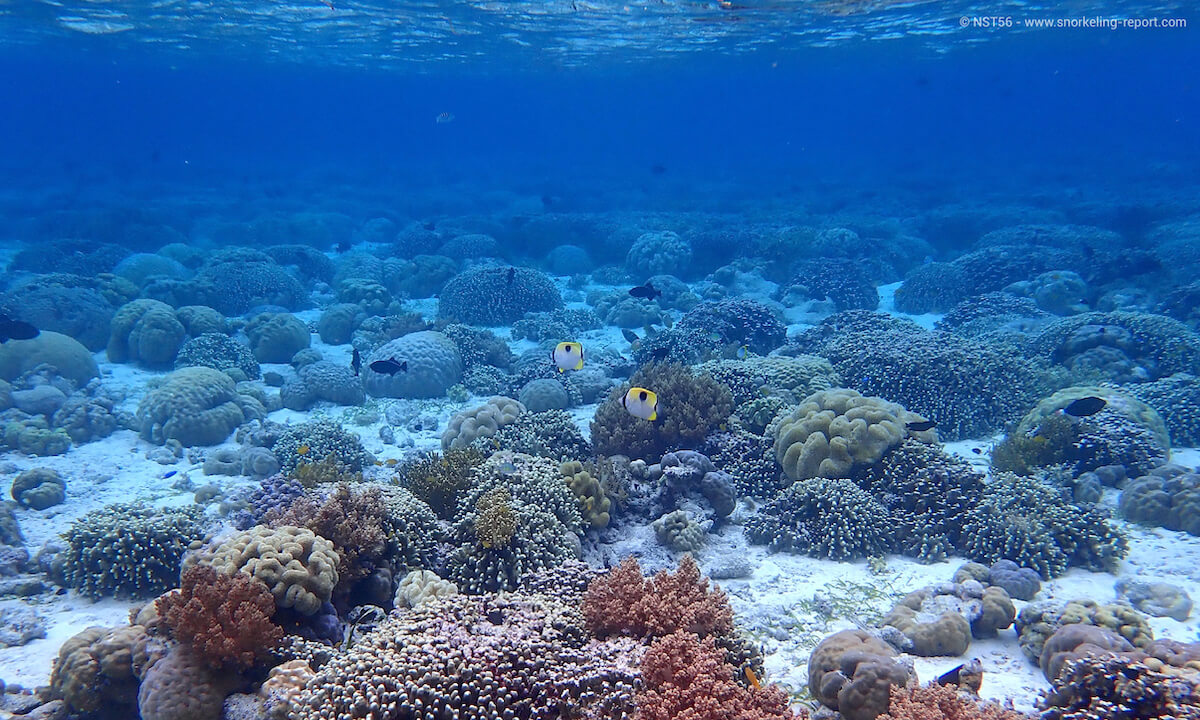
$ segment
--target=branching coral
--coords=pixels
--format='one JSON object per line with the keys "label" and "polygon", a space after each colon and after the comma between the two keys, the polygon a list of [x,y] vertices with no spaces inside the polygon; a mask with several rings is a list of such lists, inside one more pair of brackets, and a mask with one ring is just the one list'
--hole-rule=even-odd
{"label": "branching coral", "polygon": [[1053,691],[1047,694],[1042,703],[1044,720],[1109,720],[1113,718],[1128,718],[1132,720],[1195,720],[1200,718],[1200,690],[1195,679],[1182,678],[1154,670],[1145,662],[1115,655],[1083,657],[1067,663],[1055,680]]}
{"label": "branching coral", "polygon": [[795,483],[763,508],[761,514],[746,522],[746,535],[751,542],[768,545],[772,550],[798,552],[835,560],[848,560],[887,553],[894,544],[894,524],[886,510],[876,499],[849,480],[815,478]]}
{"label": "branching coral", "polygon": [[645,578],[636,559],[628,558],[607,573],[593,580],[583,598],[582,611],[588,630],[599,636],[626,634],[638,637],[662,637],[674,632],[682,631],[702,636],[730,634],[734,628],[732,610],[724,593],[719,589],[709,589],[708,579],[702,577],[694,560],[686,554],[675,573],[661,571],[651,578]]}
{"label": "branching coral", "polygon": [[[732,398],[729,389],[705,374],[695,375],[686,366],[671,364],[643,366],[631,379],[629,384],[615,389],[598,409],[591,425],[592,441],[597,451],[603,454],[622,454],[637,458],[654,459],[670,449],[698,446],[708,432],[727,420],[732,412]],[[655,392],[659,398],[658,415],[660,421],[650,422],[631,415],[620,402],[630,386],[643,387]]]}
{"label": "branching coral", "polygon": [[447,450],[444,455],[433,453],[401,466],[399,473],[402,484],[418,498],[426,502],[441,519],[448,520],[453,518],[460,496],[469,487],[472,471],[484,461],[484,456],[478,449],[467,447]]}
{"label": "branching coral", "polygon": [[734,669],[725,660],[722,652],[711,637],[701,639],[691,632],[677,631],[655,640],[643,656],[641,667],[641,689],[636,696],[637,712],[634,720],[744,720],[789,719],[793,717],[785,694],[775,686],[746,688],[734,680]]}
{"label": "branching coral", "polygon": [[967,697],[956,688],[935,683],[924,686],[914,686],[896,690],[891,693],[888,712],[879,716],[877,720],[1029,720],[1030,716],[994,703],[976,701]]}
{"label": "branching coral", "polygon": [[269,652],[283,638],[283,630],[271,621],[275,608],[275,601],[270,591],[264,584],[244,573],[224,575],[207,566],[197,565],[183,572],[179,591],[166,594],[156,601],[157,611],[165,621],[175,639],[187,645],[214,669],[229,667],[245,669],[264,659]]}

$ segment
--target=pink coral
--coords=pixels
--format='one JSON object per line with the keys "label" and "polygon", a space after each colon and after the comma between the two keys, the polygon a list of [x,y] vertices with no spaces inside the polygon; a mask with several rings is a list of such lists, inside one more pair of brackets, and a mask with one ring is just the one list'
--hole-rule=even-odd
{"label": "pink coral", "polygon": [[708,580],[701,576],[695,561],[687,554],[674,574],[663,571],[648,579],[643,576],[637,560],[629,557],[617,567],[591,582],[583,598],[582,611],[588,630],[599,637],[617,634],[628,634],[638,637],[659,637],[681,630],[700,635],[727,635],[733,631],[733,616],[731,607],[724,593],[718,589],[709,589]]}
{"label": "pink coral", "polygon": [[183,572],[180,590],[160,597],[156,602],[157,611],[165,620],[174,638],[192,649],[196,657],[215,669],[225,667],[250,668],[282,639],[284,631],[270,620],[276,608],[274,598],[267,586],[247,574],[238,573],[231,577],[221,573],[206,565],[197,565]]}
{"label": "pink coral", "polygon": [[735,682],[733,668],[725,662],[723,652],[717,648],[712,637],[701,639],[692,633],[680,631],[669,634],[657,640],[650,646],[642,660],[642,688],[635,697],[637,709],[635,720],[780,720],[793,718],[786,695],[774,685],[749,689]]}

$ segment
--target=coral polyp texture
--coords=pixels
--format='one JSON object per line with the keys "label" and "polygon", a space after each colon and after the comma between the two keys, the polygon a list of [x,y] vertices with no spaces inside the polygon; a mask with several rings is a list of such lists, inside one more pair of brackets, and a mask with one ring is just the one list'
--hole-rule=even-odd
{"label": "coral polyp texture", "polygon": [[562,307],[562,300],[558,290],[548,276],[530,267],[481,267],[466,271],[450,279],[440,291],[437,316],[455,321],[475,325],[492,326],[511,323],[521,319],[527,312],[549,311]]}

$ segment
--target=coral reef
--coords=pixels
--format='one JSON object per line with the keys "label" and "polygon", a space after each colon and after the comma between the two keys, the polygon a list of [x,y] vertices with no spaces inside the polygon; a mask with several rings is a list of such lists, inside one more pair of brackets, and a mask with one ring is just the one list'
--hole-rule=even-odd
{"label": "coral reef", "polygon": [[99,376],[99,369],[88,348],[69,336],[42,328],[41,333],[35,338],[27,340],[9,340],[0,345],[0,379],[11,382],[43,365],[53,368],[56,374],[73,382],[79,388]]}
{"label": "coral reef", "polygon": [[165,381],[146,395],[138,406],[137,415],[142,437],[159,445],[174,439],[185,446],[220,444],[227,438],[235,428],[247,421],[266,417],[265,408],[253,397],[238,393],[234,381],[224,373],[209,367],[189,367],[175,371],[166,377]]}
{"label": "coral reef", "polygon": [[675,326],[679,332],[695,331],[712,337],[719,345],[747,346],[751,352],[765,355],[785,342],[786,327],[767,306],[753,300],[742,298],[710,303],[702,303],[686,313]]}
{"label": "coral reef", "polygon": [[138,299],[119,307],[112,319],[110,335],[107,347],[107,357],[112,362],[136,362],[151,368],[171,368],[177,354],[188,334],[183,324],[177,319],[174,309],[164,303],[150,299]]}
{"label": "coral reef", "polygon": [[1167,465],[1154,470],[1129,482],[1121,492],[1119,506],[1121,515],[1131,521],[1153,526],[1159,526],[1200,536],[1200,475],[1175,465]]}
{"label": "coral reef", "polygon": [[278,436],[271,449],[279,461],[284,474],[291,474],[303,465],[325,462],[332,464],[338,473],[354,473],[362,470],[371,460],[357,435],[347,431],[339,424],[329,420],[315,420],[291,427]]}
{"label": "coral reef", "polygon": [[319,611],[322,603],[328,602],[338,581],[337,567],[341,561],[331,542],[307,529],[291,526],[268,527],[256,526],[248,530],[232,535],[213,547],[202,550],[185,564],[185,570],[197,564],[205,564],[226,575],[244,572],[266,585],[270,590],[278,607],[291,608],[304,615],[313,615]]}
{"label": "coral reef", "polygon": [[1046,359],[1070,369],[1074,375],[1082,380],[1101,380],[1138,383],[1152,381],[1178,373],[1200,374],[1200,337],[1185,325],[1165,316],[1134,312],[1115,311],[1103,313],[1092,312],[1061,319],[1048,326],[1032,339],[1031,349]]}
{"label": "coral reef", "polygon": [[1007,559],[1035,570],[1045,579],[1059,576],[1070,566],[1100,571],[1110,570],[1127,554],[1128,549],[1124,533],[1110,523],[1107,510],[1097,506],[1079,506],[1065,501],[1057,490],[1032,478],[1000,472],[984,490],[977,503],[969,512],[963,530],[964,550],[969,558],[985,564]]}
{"label": "coral reef", "polygon": [[525,411],[525,407],[514,399],[502,396],[494,396],[482,405],[459,412],[451,418],[441,438],[443,451],[467,447],[482,438],[492,438],[500,428],[513,422]]}
{"label": "coral reef", "polygon": [[62,562],[63,584],[77,589],[85,596],[93,598],[108,596],[143,598],[153,596],[175,586],[178,580],[181,560],[188,545],[203,535],[202,510],[198,508],[155,510],[141,505],[115,504],[86,514],[74,522],[63,536],[67,545]]}
{"label": "coral reef", "polygon": [[779,417],[773,422],[776,457],[791,480],[804,480],[817,477],[834,478],[847,477],[851,471],[876,462],[889,450],[909,436],[928,441],[936,440],[936,433],[931,430],[916,432],[909,429],[907,424],[925,421],[923,417],[878,397],[865,397],[852,390],[835,389],[814,393],[788,414]]}
{"label": "coral reef", "polygon": [[463,272],[447,281],[439,295],[438,316],[474,325],[491,326],[510,324],[522,318],[526,312],[549,311],[562,307],[562,299],[550,278],[535,269],[520,267],[480,267]]}
{"label": "coral reef", "polygon": [[414,460],[401,466],[399,472],[401,483],[417,498],[423,501],[443,520],[451,520],[457,510],[459,500],[470,485],[474,469],[484,461],[485,457],[479,450],[469,447],[447,449],[444,455],[434,453]]}
{"label": "coral reef", "polygon": [[250,347],[223,334],[213,333],[204,333],[183,343],[174,359],[176,369],[198,366],[208,367],[227,372],[234,369],[244,375],[244,379],[257,379],[261,377],[260,366]]}
{"label": "coral reef", "polygon": [[772,550],[797,552],[837,560],[850,560],[884,554],[894,546],[893,523],[884,507],[873,497],[849,480],[816,478],[795,483],[765,505],[760,514],[746,521],[746,536],[752,543],[765,544]]}
{"label": "coral reef", "polygon": [[250,668],[264,659],[283,637],[283,630],[271,621],[276,602],[270,591],[263,583],[244,573],[237,573],[232,576],[223,575],[206,566],[194,566],[182,573],[180,590],[161,596],[156,602],[156,610],[170,630],[171,636],[188,647],[212,668]]}
{"label": "coral reef", "polygon": [[808,661],[808,686],[814,697],[824,706],[837,711],[847,720],[874,720],[889,708],[891,697],[917,681],[915,675],[896,659],[896,652],[890,645],[862,630],[843,630],[825,638],[814,649]]}
{"label": "coral reef", "polygon": [[39,510],[43,510],[61,503],[65,500],[65,482],[57,472],[50,468],[42,468],[38,467],[23,471],[14,478],[10,492],[11,496],[20,506]]}
{"label": "coral reef", "polygon": [[299,367],[296,376],[288,379],[280,389],[280,398],[284,407],[294,410],[304,411],[320,400],[338,405],[356,406],[363,404],[365,397],[362,382],[349,367],[322,360]]}
{"label": "coral reef", "polygon": [[616,567],[592,581],[583,597],[581,610],[587,630],[600,637],[615,635],[631,635],[638,638],[661,638],[676,632],[687,632],[701,637],[729,635],[733,630],[733,615],[725,594],[719,589],[710,589],[708,580],[701,575],[691,555],[685,555],[674,573],[662,571],[650,578],[644,577],[636,558],[627,558]]}
{"label": "coral reef", "polygon": [[[641,367],[628,384],[617,387],[597,410],[591,425],[592,442],[597,451],[603,454],[623,454],[633,457],[651,459],[670,449],[699,445],[707,433],[727,420],[732,411],[732,398],[728,388],[704,374],[694,374],[686,366],[671,364],[658,364]],[[633,416],[622,406],[621,400],[631,386],[644,387],[656,392],[659,399],[658,416],[661,422],[649,422]]]}
{"label": "coral reef", "polygon": [[251,350],[257,361],[265,363],[288,363],[296,353],[310,346],[311,338],[308,326],[291,313],[260,313],[251,318],[245,329]]}
{"label": "coral reef", "polygon": [[[452,385],[461,382],[463,371],[462,359],[457,348],[450,338],[440,332],[424,330],[407,334],[387,342],[363,357],[362,381],[367,393],[374,397],[413,398],[427,398],[443,396]],[[370,364],[382,360],[394,360],[399,363],[407,363],[407,369],[388,374],[377,372],[370,368]]]}
{"label": "coral reef", "polygon": [[516,452],[543,456],[558,460],[590,456],[590,447],[572,417],[562,410],[550,410],[543,412],[529,412],[520,414],[513,422],[502,425],[489,439],[486,435],[476,443],[486,450],[494,446]]}

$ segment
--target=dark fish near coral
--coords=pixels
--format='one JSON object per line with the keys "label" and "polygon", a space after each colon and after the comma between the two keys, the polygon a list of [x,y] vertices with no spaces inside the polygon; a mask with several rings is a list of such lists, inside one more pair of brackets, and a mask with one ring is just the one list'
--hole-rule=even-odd
{"label": "dark fish near coral", "polygon": [[651,300],[662,295],[662,291],[655,289],[649,281],[645,284],[631,288],[627,293],[633,297]]}
{"label": "dark fish near coral", "polygon": [[668,357],[671,352],[670,348],[665,347],[661,347],[654,350],[651,354],[651,358],[656,361],[662,361]]}
{"label": "dark fish near coral", "polygon": [[1088,396],[1075,400],[1062,409],[1064,413],[1073,417],[1080,418],[1086,417],[1097,414],[1105,408],[1108,403],[1105,399],[1094,396]]}
{"label": "dark fish near coral", "polygon": [[369,364],[369,368],[375,372],[392,376],[399,372],[407,372],[408,368],[407,361],[400,362],[394,359],[390,358],[388,359],[375,361]]}
{"label": "dark fish near coral", "polygon": [[977,448],[972,448],[972,452],[976,454],[982,454],[982,450],[981,449],[976,447]]}
{"label": "dark fish near coral", "polygon": [[512,285],[514,281],[516,273],[516,267],[510,267],[507,272],[507,284]]}
{"label": "dark fish near coral", "polygon": [[924,420],[922,421],[915,421],[906,423],[906,427],[909,431],[916,432],[923,432],[931,430],[936,427],[936,422],[932,420]]}
{"label": "dark fish near coral", "polygon": [[624,338],[631,344],[639,341],[640,337],[636,333],[631,330],[626,328],[622,328],[621,332]]}
{"label": "dark fish near coral", "polygon": [[960,664],[936,678],[936,683],[941,685],[958,686],[960,681],[960,674],[966,664]]}
{"label": "dark fish near coral", "polygon": [[355,347],[352,354],[351,367],[355,376],[359,376],[362,364],[361,357],[359,350]]}
{"label": "dark fish near coral", "polygon": [[343,253],[347,252],[353,248],[352,244],[346,241],[339,241],[335,246],[335,250],[339,253]]}
{"label": "dark fish near coral", "polygon": [[9,340],[25,340],[35,338],[41,333],[36,327],[29,323],[23,321],[12,319],[4,315],[0,315],[0,342],[5,342]]}

